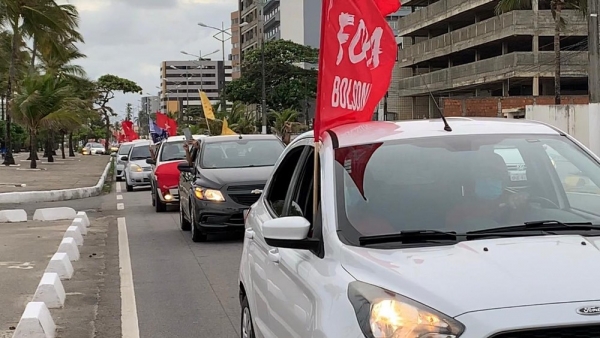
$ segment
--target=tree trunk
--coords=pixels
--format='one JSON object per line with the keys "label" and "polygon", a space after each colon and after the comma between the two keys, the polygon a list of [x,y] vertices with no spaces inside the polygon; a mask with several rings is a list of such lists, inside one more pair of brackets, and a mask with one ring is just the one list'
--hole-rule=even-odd
{"label": "tree trunk", "polygon": [[555,63],[555,104],[560,106],[561,102],[561,54],[560,50],[561,22],[562,0],[555,0],[555,30],[554,41]]}
{"label": "tree trunk", "polygon": [[105,151],[108,155],[110,152],[109,153],[110,144],[109,146],[109,141],[111,137],[111,133],[110,128],[111,127],[110,120],[108,113],[105,112],[106,127],[105,146]]}
{"label": "tree trunk", "polygon": [[32,49],[30,65],[30,73],[34,73],[35,71],[35,65],[37,49],[37,36],[34,34],[33,38]]}
{"label": "tree trunk", "polygon": [[53,147],[53,143],[52,132],[49,132],[48,135],[47,141],[47,145],[46,147],[48,151],[48,157],[47,161],[50,163],[52,163],[54,162],[53,153],[54,152]]}
{"label": "tree trunk", "polygon": [[20,37],[20,29],[18,20],[13,20],[11,26],[13,32],[11,56],[9,70],[9,80],[7,86],[6,109],[7,113],[6,120],[6,128],[7,132],[6,139],[6,153],[3,165],[14,165],[15,163],[12,150],[11,123],[10,104],[13,94],[13,87],[16,82],[17,74],[16,63],[18,59],[19,43],[21,42]]}
{"label": "tree trunk", "polygon": [[37,136],[35,131],[31,130],[30,131],[30,140],[31,142],[29,160],[30,158],[30,168],[32,169],[36,169],[37,167],[37,161],[36,163],[37,157]]}
{"label": "tree trunk", "polygon": [[74,149],[73,138],[73,134],[71,131],[68,136],[68,143],[69,153],[69,157],[75,157]]}
{"label": "tree trunk", "polygon": [[60,141],[60,146],[62,160],[66,158],[65,153],[65,133],[63,132],[61,132]]}

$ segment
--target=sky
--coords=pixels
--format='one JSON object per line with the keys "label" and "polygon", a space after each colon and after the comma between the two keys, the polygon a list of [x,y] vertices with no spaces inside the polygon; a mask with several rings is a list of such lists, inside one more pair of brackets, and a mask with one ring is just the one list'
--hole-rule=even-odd
{"label": "sky", "polygon": [[[80,16],[80,30],[85,40],[84,44],[79,45],[80,50],[87,55],[86,59],[78,60],[77,64],[84,67],[90,79],[96,79],[105,74],[112,74],[134,81],[143,88],[145,97],[147,92],[156,96],[159,90],[155,87],[160,85],[160,62],[166,60],[190,60],[190,56],[183,55],[180,51],[184,51],[198,55],[202,49],[203,55],[221,48],[221,43],[212,37],[217,31],[198,26],[199,22],[220,28],[223,21],[226,28],[230,28],[230,13],[237,10],[237,0],[62,0],[77,6]],[[127,94],[118,94],[109,104],[122,118],[127,103],[131,103],[134,107],[139,106],[141,95]],[[225,45],[226,57],[231,53],[231,44],[229,40]],[[222,52],[210,56],[215,60],[222,60]]]}

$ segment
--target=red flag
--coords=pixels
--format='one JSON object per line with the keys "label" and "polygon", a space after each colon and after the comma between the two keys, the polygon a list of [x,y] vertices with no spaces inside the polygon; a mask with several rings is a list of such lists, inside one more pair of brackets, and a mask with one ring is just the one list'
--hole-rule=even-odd
{"label": "red flag", "polygon": [[[371,121],[375,108],[388,90],[397,53],[395,36],[381,11],[388,11],[394,8],[387,3],[392,0],[354,0],[323,0],[321,31],[321,43],[319,61],[319,75],[317,95],[317,106],[314,129],[315,140],[318,140],[322,132],[340,125],[356,122]],[[381,5],[381,10],[377,3]]]}
{"label": "red flag", "polygon": [[157,113],[156,116],[156,123],[160,128],[165,130],[168,134],[169,136],[173,136],[177,134],[177,122],[166,115],[161,113]]}
{"label": "red flag", "polygon": [[366,145],[352,146],[338,149],[335,153],[335,160],[347,169],[350,176],[356,185],[363,198],[365,198],[364,193],[364,176],[367,165],[374,152],[384,143],[375,143]]}
{"label": "red flag", "polygon": [[374,0],[380,12],[383,16],[386,16],[391,14],[394,13],[400,9],[401,5],[400,1],[398,0]]}
{"label": "red flag", "polygon": [[137,134],[133,129],[133,125],[132,121],[122,121],[122,128],[127,140],[130,141],[136,140],[139,138]]}

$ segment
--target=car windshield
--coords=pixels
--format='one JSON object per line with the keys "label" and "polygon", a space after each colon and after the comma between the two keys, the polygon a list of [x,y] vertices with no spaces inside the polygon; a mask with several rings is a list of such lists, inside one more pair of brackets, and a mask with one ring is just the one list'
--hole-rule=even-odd
{"label": "car windshield", "polygon": [[150,149],[148,145],[144,145],[146,146],[137,146],[132,148],[131,151],[129,158],[130,161],[141,160],[143,160],[151,157]]}
{"label": "car windshield", "polygon": [[267,140],[244,140],[239,140],[205,144],[201,153],[201,167],[208,169],[238,168],[245,167],[274,166],[284,148],[283,144],[277,139]]}
{"label": "car windshield", "polygon": [[600,225],[600,165],[566,137],[547,135],[471,135],[467,136],[450,136],[394,141],[337,149],[335,154],[338,225],[343,237],[356,246],[360,236],[391,234],[414,230],[437,230],[462,233],[547,220],[569,223],[589,222]]}
{"label": "car windshield", "polygon": [[132,146],[133,145],[122,145],[119,147],[118,154],[120,155],[124,155],[128,154]]}
{"label": "car windshield", "polygon": [[186,160],[186,153],[183,147],[184,143],[183,141],[179,141],[175,142],[168,142],[162,145],[161,150],[160,161],[167,161]]}

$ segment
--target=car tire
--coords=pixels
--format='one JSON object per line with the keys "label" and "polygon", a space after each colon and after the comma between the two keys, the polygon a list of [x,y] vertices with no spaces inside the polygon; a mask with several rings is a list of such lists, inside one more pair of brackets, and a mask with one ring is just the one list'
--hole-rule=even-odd
{"label": "car tire", "polygon": [[244,296],[241,306],[241,317],[240,338],[256,338],[254,333],[252,317],[247,296]]}
{"label": "car tire", "polygon": [[154,191],[154,195],[155,209],[157,213],[164,212],[165,212],[167,207],[165,203],[161,201],[159,197],[158,196],[158,192],[155,188]]}
{"label": "car tire", "polygon": [[190,231],[191,229],[191,222],[186,219],[183,209],[182,203],[180,203],[179,211],[180,215],[180,229],[183,231]]}
{"label": "car tire", "polygon": [[201,233],[198,228],[196,220],[195,211],[193,207],[191,207],[190,210],[191,229],[192,241],[197,243],[200,242],[206,242],[207,240],[207,234]]}
{"label": "car tire", "polygon": [[154,188],[152,188],[151,193],[152,206],[155,207],[156,205],[156,197]]}
{"label": "car tire", "polygon": [[133,186],[131,185],[129,185],[128,181],[126,176],[123,178],[125,178],[126,186],[126,191],[128,192],[132,192],[133,190]]}
{"label": "car tire", "polygon": [[118,182],[122,181],[122,178],[120,176],[116,176],[116,181]]}

